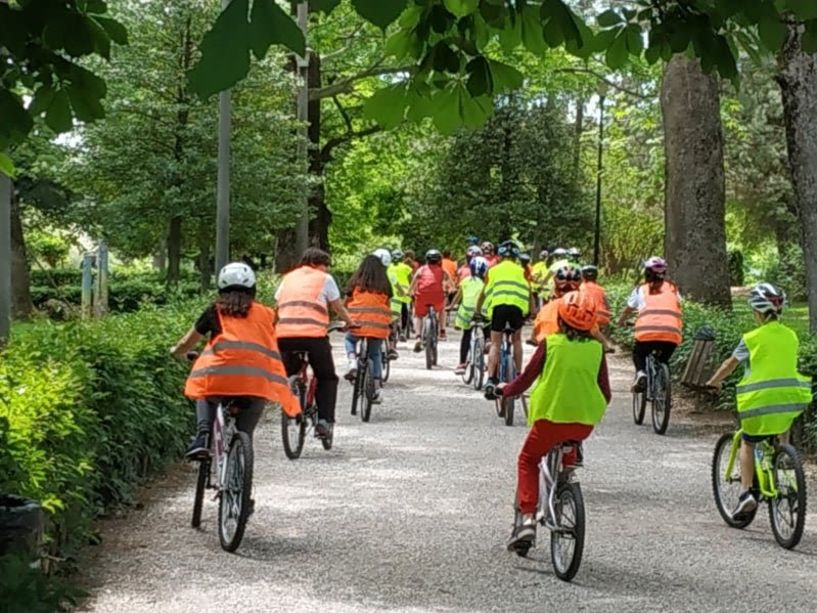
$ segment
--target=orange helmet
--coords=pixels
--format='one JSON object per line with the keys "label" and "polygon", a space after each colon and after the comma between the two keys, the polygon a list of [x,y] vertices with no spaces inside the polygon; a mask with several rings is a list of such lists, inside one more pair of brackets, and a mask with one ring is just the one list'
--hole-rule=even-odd
{"label": "orange helmet", "polygon": [[595,302],[592,297],[584,293],[577,291],[572,291],[563,296],[558,307],[558,315],[567,325],[577,330],[584,331],[590,331],[596,323],[597,317]]}

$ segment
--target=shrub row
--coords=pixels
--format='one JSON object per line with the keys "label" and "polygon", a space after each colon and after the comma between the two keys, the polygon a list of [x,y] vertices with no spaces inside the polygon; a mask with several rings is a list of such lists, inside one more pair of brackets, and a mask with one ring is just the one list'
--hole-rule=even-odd
{"label": "shrub row", "polygon": [[78,545],[87,538],[91,520],[110,506],[129,502],[138,481],[180,454],[192,429],[193,411],[181,391],[187,367],[171,359],[167,350],[184,331],[203,305],[191,301],[174,307],[152,308],[133,314],[119,315],[91,323],[54,324],[47,322],[19,328],[9,348],[0,355],[0,491],[26,496],[40,501],[49,517],[47,535],[51,552],[70,557]]}
{"label": "shrub row", "polygon": [[[742,335],[756,325],[749,312],[740,313],[707,306],[687,300],[684,305],[684,340],[673,356],[673,373],[680,375],[690,356],[694,343],[695,334],[704,327],[710,328],[715,334],[715,355],[716,365],[726,359],[738,344]],[[800,356],[800,369],[803,374],[811,376],[817,381],[817,341],[810,334],[801,335]],[[812,450],[817,450],[817,412],[813,404],[803,419],[801,444]],[[742,369],[738,368],[736,372],[726,381],[717,403],[719,409],[735,410],[735,385],[742,375]],[[615,314],[621,313],[632,288],[624,286],[608,287],[608,298]],[[633,340],[633,328],[619,329],[613,326],[610,333],[613,339],[625,347],[631,347]],[[785,314],[782,321],[786,323]]]}

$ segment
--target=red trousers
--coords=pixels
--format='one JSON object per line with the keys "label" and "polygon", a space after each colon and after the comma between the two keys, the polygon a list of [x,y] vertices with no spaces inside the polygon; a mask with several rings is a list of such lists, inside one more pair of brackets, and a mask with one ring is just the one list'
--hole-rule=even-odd
{"label": "red trousers", "polygon": [[[581,441],[587,438],[593,430],[593,426],[576,423],[555,423],[548,420],[536,420],[529,432],[518,457],[518,470],[517,503],[520,511],[524,514],[532,514],[536,512],[539,495],[539,466],[541,459],[545,457],[552,448],[561,443],[572,440]],[[565,464],[570,464],[572,459],[566,458]]]}

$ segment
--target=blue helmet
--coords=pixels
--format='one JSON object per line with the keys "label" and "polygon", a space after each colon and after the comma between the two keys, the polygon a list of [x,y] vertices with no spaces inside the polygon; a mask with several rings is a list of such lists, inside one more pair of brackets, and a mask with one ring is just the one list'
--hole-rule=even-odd
{"label": "blue helmet", "polygon": [[472,235],[467,238],[467,242],[468,246],[472,246],[480,244],[479,243],[479,238],[473,235]]}
{"label": "blue helmet", "polygon": [[503,257],[507,257],[518,258],[520,254],[520,248],[514,241],[508,240],[500,244],[497,252],[499,256]]}
{"label": "blue helmet", "polygon": [[488,269],[488,262],[484,257],[480,256],[476,256],[471,259],[469,265],[472,276],[483,280],[487,273]]}

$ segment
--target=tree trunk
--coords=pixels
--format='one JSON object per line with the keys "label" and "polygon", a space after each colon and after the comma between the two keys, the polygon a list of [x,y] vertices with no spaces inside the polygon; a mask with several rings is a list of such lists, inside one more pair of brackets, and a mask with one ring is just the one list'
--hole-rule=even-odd
{"label": "tree trunk", "polygon": [[167,241],[168,268],[167,275],[167,283],[170,285],[177,285],[180,279],[180,267],[182,251],[182,216],[176,216],[171,219],[169,226]]}
{"label": "tree trunk", "polygon": [[583,128],[585,104],[585,98],[579,97],[576,101],[576,115],[574,127],[574,156],[572,172],[573,176],[573,183],[577,191],[580,187],[581,149],[581,139],[583,132]]}
{"label": "tree trunk", "polygon": [[666,161],[665,206],[665,249],[671,275],[685,294],[702,302],[727,307],[731,306],[730,281],[726,244],[725,221],[725,195],[723,145],[718,84],[714,77],[704,74],[698,60],[676,54],[665,68],[661,94]]}
{"label": "tree trunk", "polygon": [[789,164],[794,196],[802,230],[802,243],[806,274],[810,327],[811,333],[817,333],[817,54],[803,53],[800,43],[803,28],[798,24],[789,24],[789,35],[778,57],[779,75],[778,80],[782,92]]}
{"label": "tree trunk", "polygon": [[154,253],[153,260],[153,268],[163,276],[166,274],[167,264],[167,245],[165,239],[161,240]]}
{"label": "tree trunk", "polygon": [[296,240],[294,227],[278,232],[275,265],[275,269],[277,273],[284,274],[296,267],[301,258],[302,254],[296,253]]}
{"label": "tree trunk", "polygon": [[[329,229],[332,219],[332,214],[328,207],[325,196],[324,176],[325,162],[322,155],[320,143],[321,139],[321,100],[310,100],[308,107],[308,146],[309,172],[315,179],[314,183],[315,187],[311,190],[308,199],[309,211],[315,216],[310,219],[309,230],[310,244],[318,247],[326,251],[330,251],[329,238]],[[308,69],[308,87],[313,90],[322,87],[321,61],[319,54],[313,51],[310,55],[310,63]]]}
{"label": "tree trunk", "polygon": [[11,304],[11,316],[16,319],[25,319],[31,315],[33,308],[30,291],[30,275],[18,197],[16,190],[12,187],[11,202],[11,290],[12,297]]}

